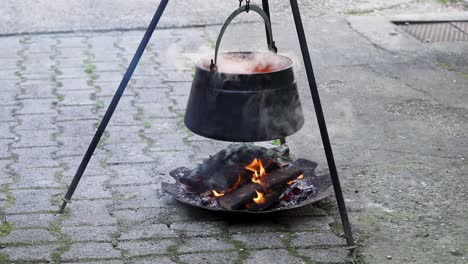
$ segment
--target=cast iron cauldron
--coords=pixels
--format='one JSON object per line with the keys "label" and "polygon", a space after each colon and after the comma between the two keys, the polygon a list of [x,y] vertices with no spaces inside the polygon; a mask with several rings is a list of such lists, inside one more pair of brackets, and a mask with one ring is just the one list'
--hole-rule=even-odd
{"label": "cast iron cauldron", "polygon": [[268,17],[260,7],[251,4],[250,7],[242,6],[230,15],[224,24],[217,39],[214,60],[202,59],[197,65],[184,120],[188,129],[197,134],[209,138],[237,142],[249,142],[262,141],[283,138],[292,134],[299,130],[304,122],[302,110],[292,67],[293,61],[287,57],[276,54],[273,42],[269,47],[270,52],[237,52],[221,53],[218,61],[218,52],[221,39],[228,25],[236,16],[244,11],[253,11],[261,15],[265,22],[269,39],[273,40],[270,21]]}

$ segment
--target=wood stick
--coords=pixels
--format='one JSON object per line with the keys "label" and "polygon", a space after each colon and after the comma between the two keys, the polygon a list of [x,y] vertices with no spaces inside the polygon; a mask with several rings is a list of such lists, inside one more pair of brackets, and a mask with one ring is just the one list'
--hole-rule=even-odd
{"label": "wood stick", "polygon": [[290,165],[289,166],[281,168],[269,173],[263,178],[262,185],[255,183],[249,183],[242,186],[235,190],[230,193],[226,194],[218,199],[219,204],[224,208],[230,210],[237,210],[245,208],[245,204],[253,199],[257,195],[256,192],[257,191],[264,193],[268,192],[268,191],[280,188],[288,182],[295,179],[303,173],[299,168]]}

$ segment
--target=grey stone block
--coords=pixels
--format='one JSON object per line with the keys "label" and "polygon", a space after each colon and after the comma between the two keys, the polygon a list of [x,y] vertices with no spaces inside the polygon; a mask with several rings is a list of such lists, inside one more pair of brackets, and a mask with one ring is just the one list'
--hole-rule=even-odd
{"label": "grey stone block", "polygon": [[18,109],[18,106],[2,106],[2,111],[0,111],[0,122],[6,122],[15,121],[15,119],[12,115],[12,111]]}
{"label": "grey stone block", "polygon": [[39,187],[48,188],[59,188],[62,186],[55,180],[55,173],[59,172],[62,169],[56,168],[35,168],[33,169],[24,169],[15,171],[19,179],[14,184],[10,185],[10,188],[35,188]]}
{"label": "grey stone block", "polygon": [[70,78],[66,79],[62,79],[59,81],[61,85],[60,86],[57,90],[60,93],[64,91],[73,90],[86,90],[93,91],[94,89],[93,87],[89,85],[87,79],[85,78]]}
{"label": "grey stone block", "polygon": [[18,131],[20,138],[19,142],[18,142],[14,144],[14,148],[40,147],[49,146],[54,146],[58,144],[52,139],[53,134],[59,131],[55,130],[37,130],[35,131]]}
{"label": "grey stone block", "polygon": [[145,207],[159,207],[164,206],[163,200],[156,195],[158,190],[160,189],[160,184],[150,184],[152,185],[130,186],[117,186],[113,188],[119,197],[114,207],[117,209],[142,208]]}
{"label": "grey stone block", "polygon": [[56,241],[56,238],[50,234],[47,230],[41,229],[21,229],[19,230],[12,230],[7,236],[0,238],[0,243],[28,243],[47,242],[51,242]]}
{"label": "grey stone block", "polygon": [[281,224],[286,226],[288,230],[292,231],[321,230],[329,230],[329,224],[334,221],[332,217],[326,216],[320,217],[316,217],[304,216],[306,217],[298,216],[282,216],[277,218],[277,223]]}
{"label": "grey stone block", "polygon": [[109,164],[130,163],[135,162],[149,162],[153,161],[153,158],[147,156],[143,151],[148,145],[145,143],[119,143],[121,144],[116,144],[106,145],[106,149],[112,152],[112,157],[108,161]]}
{"label": "grey stone block", "polygon": [[57,127],[54,123],[53,119],[55,116],[55,114],[43,114],[39,115],[22,115],[18,116],[19,120],[21,121],[20,124],[15,128],[19,131],[24,130],[32,130],[36,131],[37,130],[54,129]]}
{"label": "grey stone block", "polygon": [[109,178],[108,176],[98,176],[94,177],[83,177],[80,182],[75,192],[74,197],[78,199],[95,199],[112,198],[111,192],[106,183]]}
{"label": "grey stone block", "polygon": [[91,261],[81,262],[83,261],[77,262],[65,262],[63,263],[70,264],[122,264],[126,263],[122,260],[97,260],[95,261]]}
{"label": "grey stone block", "polygon": [[177,250],[178,252],[185,253],[204,251],[214,251],[227,250],[231,250],[235,249],[234,245],[227,243],[220,239],[211,237],[194,237],[190,238],[186,238]]}
{"label": "grey stone block", "polygon": [[195,236],[199,237],[204,236],[219,236],[222,234],[223,228],[227,225],[223,222],[219,221],[181,221],[179,222],[175,222],[171,224],[171,229],[175,230],[176,232],[184,234],[186,236]]}
{"label": "grey stone block", "polygon": [[120,242],[117,247],[119,249],[126,252],[130,256],[146,255],[155,254],[163,254],[168,253],[167,251],[168,247],[172,246],[176,244],[174,240],[165,239],[161,240],[147,241],[149,240],[142,241]]}
{"label": "grey stone block", "polygon": [[93,105],[81,105],[77,106],[72,105],[68,106],[60,106],[59,109],[60,113],[57,118],[58,121],[69,121],[83,119],[95,119],[99,119],[99,116],[95,113],[93,111]]}
{"label": "grey stone block", "polygon": [[245,262],[246,264],[269,263],[276,263],[280,264],[285,263],[298,264],[302,264],[306,262],[303,259],[293,256],[287,251],[283,249],[278,249],[272,250],[268,249],[266,250],[255,251],[251,252],[249,256]]}
{"label": "grey stone block", "polygon": [[75,227],[62,227],[62,233],[70,237],[72,241],[86,241],[107,242],[112,242],[113,235],[119,232],[117,226],[77,226]]}
{"label": "grey stone block", "polygon": [[51,258],[52,254],[55,250],[59,248],[59,245],[47,245],[45,246],[21,246],[15,247],[11,246],[1,249],[0,248],[0,252],[7,254],[9,256],[9,260],[13,262],[20,262],[18,263],[29,261],[40,261],[50,263],[52,259]]}
{"label": "grey stone block", "polygon": [[60,102],[59,101],[59,105],[94,105],[95,101],[90,98],[93,94],[93,92],[89,90],[75,90],[71,91],[61,91],[58,93],[64,96],[64,100]]}
{"label": "grey stone block", "polygon": [[6,215],[6,221],[10,223],[14,226],[19,228],[26,227],[30,228],[31,227],[46,227],[50,226],[52,222],[56,217],[52,214],[17,214],[13,215]]}
{"label": "grey stone block", "polygon": [[52,198],[58,196],[63,192],[60,190],[46,189],[36,190],[30,189],[32,190],[11,190],[10,193],[12,194],[14,201],[14,205],[5,209],[5,213],[27,213],[48,211],[57,210],[57,207],[51,203]]}
{"label": "grey stone block", "polygon": [[164,224],[153,224],[151,225],[144,225],[130,226],[128,230],[122,233],[119,238],[121,240],[133,240],[137,239],[158,238],[173,238],[177,237],[177,234],[167,226]]}
{"label": "grey stone block", "polygon": [[299,249],[298,252],[301,256],[305,256],[309,258],[313,261],[318,263],[343,264],[349,263],[348,260],[349,250],[342,248],[327,248],[325,249]]}
{"label": "grey stone block", "polygon": [[304,247],[325,246],[342,246],[346,244],[344,239],[338,237],[330,232],[325,233],[323,232],[303,232],[294,234],[294,238],[292,240],[291,244],[296,247]]}
{"label": "grey stone block", "polygon": [[143,138],[139,135],[141,130],[143,130],[143,125],[138,125],[140,126],[109,126],[107,130],[109,132],[110,136],[107,142],[109,144],[113,144],[130,143],[128,142],[135,143],[145,143],[146,139]]}
{"label": "grey stone block", "polygon": [[22,115],[27,114],[55,114],[56,112],[57,111],[52,108],[54,102],[56,102],[55,99],[24,99],[19,101],[22,103],[22,108],[17,112]]}
{"label": "grey stone block", "polygon": [[276,248],[280,248],[285,247],[282,241],[288,234],[286,233],[275,233],[268,232],[264,233],[254,233],[236,234],[232,235],[232,239],[240,242],[245,245],[247,249],[261,249]]}
{"label": "grey stone block", "polygon": [[134,264],[155,264],[153,263],[162,264],[174,264],[177,262],[173,262],[170,258],[166,257],[153,256],[155,257],[150,257],[135,259],[133,259],[131,263]]}
{"label": "grey stone block", "polygon": [[154,171],[158,164],[146,163],[141,164],[125,164],[113,165],[109,166],[117,175],[113,177],[109,180],[109,185],[138,185],[145,184],[158,183],[162,181],[165,177],[154,172]]}
{"label": "grey stone block", "polygon": [[66,261],[84,259],[89,259],[110,258],[118,258],[122,256],[119,250],[114,249],[111,243],[98,243],[90,242],[88,243],[80,243],[72,244],[68,251],[61,255],[61,260]]}
{"label": "grey stone block", "polygon": [[180,259],[182,263],[193,264],[224,264],[237,263],[236,260],[238,257],[238,253],[234,252],[213,252],[211,253],[193,253],[180,255],[179,258]]}
{"label": "grey stone block", "polygon": [[117,225],[117,220],[110,215],[110,211],[108,207],[113,204],[111,200],[96,200],[90,201],[84,200],[80,201],[80,200],[71,203],[68,207],[72,214],[68,218],[63,221],[63,226],[92,225],[90,226],[99,225]]}
{"label": "grey stone block", "polygon": [[18,155],[18,160],[16,164],[12,167],[13,169],[20,168],[28,168],[49,167],[56,167],[60,164],[55,160],[52,159],[52,153],[56,151],[58,147],[34,147],[36,148],[14,149],[13,152]]}

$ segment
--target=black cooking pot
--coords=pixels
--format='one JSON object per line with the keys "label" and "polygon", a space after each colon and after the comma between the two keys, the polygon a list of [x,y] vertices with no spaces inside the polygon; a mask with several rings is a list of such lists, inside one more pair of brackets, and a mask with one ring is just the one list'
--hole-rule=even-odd
{"label": "black cooking pot", "polygon": [[292,67],[293,61],[287,57],[276,54],[276,50],[271,43],[269,47],[270,52],[233,52],[218,54],[219,46],[223,35],[230,22],[239,14],[245,11],[253,11],[261,15],[265,22],[269,39],[273,40],[270,21],[268,17],[260,7],[251,4],[250,7],[242,6],[230,15],[224,24],[217,39],[214,60],[202,59],[197,65],[185,116],[185,124],[192,132],[205,137],[220,140],[242,142],[262,141],[283,138],[296,132],[302,127],[304,120],[300,101]]}

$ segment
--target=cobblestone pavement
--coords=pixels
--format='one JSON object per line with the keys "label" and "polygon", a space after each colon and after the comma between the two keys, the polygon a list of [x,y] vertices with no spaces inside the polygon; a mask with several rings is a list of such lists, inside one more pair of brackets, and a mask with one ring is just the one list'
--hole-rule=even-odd
{"label": "cobblestone pavement", "polygon": [[193,164],[223,147],[224,143],[210,141],[192,134],[184,127],[182,118],[192,77],[191,62],[180,56],[171,57],[171,63],[161,63],[167,57],[161,51],[168,50],[177,42],[177,54],[207,41],[205,29],[157,30],[157,44],[150,44],[74,196],[65,213],[61,215],[56,214],[62,196],[74,173],[142,35],[142,31],[78,34],[24,36],[0,38],[0,45],[5,52],[1,54],[0,77],[0,201],[1,207],[0,246],[0,263],[204,263],[344,263],[347,258],[344,241],[331,231],[333,220],[324,210],[312,207],[291,213],[285,213],[275,218],[249,219],[224,218],[180,205],[160,191],[160,182],[169,181],[167,172],[179,166]]}

